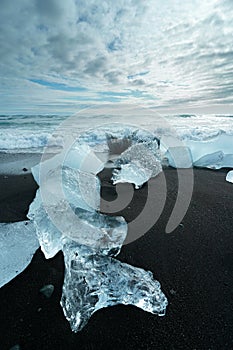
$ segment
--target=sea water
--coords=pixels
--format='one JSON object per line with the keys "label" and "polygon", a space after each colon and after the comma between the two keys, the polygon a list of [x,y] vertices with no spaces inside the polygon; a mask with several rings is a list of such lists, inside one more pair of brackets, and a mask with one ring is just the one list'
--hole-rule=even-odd
{"label": "sea water", "polygon": [[[162,116],[152,112],[145,115],[134,115],[134,111],[126,116],[115,113],[100,113],[91,115],[91,111],[87,114],[78,113],[72,116],[48,115],[14,115],[10,116],[0,115],[0,152],[5,154],[5,158],[1,157],[0,173],[4,173],[4,168],[7,169],[7,163],[11,162],[11,172],[19,158],[14,155],[21,154],[27,155],[29,166],[33,166],[38,163],[40,158],[36,155],[42,154],[49,142],[49,151],[56,154],[64,145],[64,134],[74,140],[80,138],[86,143],[101,153],[106,152],[106,134],[100,128],[107,124],[107,130],[117,138],[123,138],[129,136],[131,130],[126,125],[133,125],[134,130],[138,129],[150,131],[150,135],[158,137],[161,141],[160,147],[163,155],[169,159],[168,149],[176,145],[178,139],[178,146],[182,145],[190,150],[192,158],[192,164],[210,168],[233,167],[233,159],[231,156],[233,153],[233,115],[227,115],[202,114],[196,115],[166,115]],[[62,133],[59,129],[62,126],[64,128]],[[222,161],[219,161],[219,155]],[[171,162],[170,166],[175,162]]]}

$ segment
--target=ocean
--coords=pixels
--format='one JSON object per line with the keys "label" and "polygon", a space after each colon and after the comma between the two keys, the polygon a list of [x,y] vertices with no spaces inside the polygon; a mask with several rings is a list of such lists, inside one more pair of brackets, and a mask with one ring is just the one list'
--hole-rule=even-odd
{"label": "ocean", "polygon": [[147,138],[156,137],[161,140],[161,149],[163,156],[167,156],[168,149],[172,147],[184,146],[190,150],[193,164],[216,169],[224,167],[233,168],[233,115],[198,114],[161,115],[154,111],[137,108],[120,108],[112,109],[107,107],[100,109],[86,109],[72,116],[49,115],[0,115],[0,150],[1,156],[0,173],[18,173],[22,167],[21,160],[22,156],[28,169],[39,162],[41,154],[49,147],[49,153],[56,153],[64,147],[65,139],[76,141],[78,140],[86,143],[94,149],[106,151],[106,134],[111,134],[115,137],[120,138],[128,137],[133,130],[140,130],[148,133]]}

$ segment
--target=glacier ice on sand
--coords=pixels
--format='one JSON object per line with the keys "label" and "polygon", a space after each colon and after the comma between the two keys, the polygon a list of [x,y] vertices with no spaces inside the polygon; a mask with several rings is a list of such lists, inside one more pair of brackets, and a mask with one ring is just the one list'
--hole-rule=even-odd
{"label": "glacier ice on sand", "polygon": [[228,172],[226,177],[226,181],[231,182],[229,183],[233,183],[233,170],[232,170]]}
{"label": "glacier ice on sand", "polygon": [[162,170],[161,159],[160,152],[158,148],[158,144],[156,140],[148,142],[143,142],[133,143],[130,147],[120,154],[114,162],[116,168],[113,174],[112,179],[114,184],[122,182],[134,183],[137,189],[141,186],[151,178],[157,176]]}
{"label": "glacier ice on sand", "polygon": [[0,287],[1,287],[15,277],[20,273],[27,267],[31,260],[37,248],[39,247],[39,243],[36,234],[35,228],[32,222],[28,221],[20,221],[22,222],[8,223],[0,223],[0,263],[1,267],[0,280]]}
{"label": "glacier ice on sand", "polygon": [[164,315],[167,304],[167,299],[161,290],[159,282],[153,279],[153,274],[140,268],[134,267],[108,256],[99,255],[89,248],[84,246],[79,246],[71,242],[65,245],[63,249],[66,269],[61,302],[66,318],[69,320],[72,330],[76,332],[82,329],[88,321],[92,314],[101,308],[119,304],[134,305],[146,311],[159,315]]}
{"label": "glacier ice on sand", "polygon": [[[3,232],[2,246],[10,240],[3,237],[16,230],[20,232],[23,245],[21,260],[16,260],[18,271],[26,267],[38,245],[37,235],[42,250],[46,258],[52,258],[59,250],[63,251],[65,262],[65,278],[61,303],[65,314],[74,332],[81,330],[93,313],[101,308],[121,303],[134,305],[154,314],[164,315],[167,304],[167,299],[161,290],[159,282],[155,281],[151,272],[125,264],[117,260],[115,256],[119,253],[127,234],[127,224],[124,218],[105,215],[100,213],[100,184],[97,173],[103,169],[104,163],[89,146],[82,145],[79,149],[76,145],[67,156],[63,163],[61,154],[43,161],[42,170],[39,164],[32,169],[32,174],[40,187],[33,202],[31,203],[28,215],[30,222],[24,222],[13,224],[7,224],[0,227]],[[157,175],[161,170],[161,165],[157,142],[140,141],[140,132],[136,131],[131,142],[122,148],[122,152],[118,160],[121,165],[122,173],[117,175],[125,177],[125,181],[133,183],[138,187],[152,176]],[[8,251],[14,254],[19,245],[14,242],[13,248]],[[14,263],[10,268],[12,272],[16,267]],[[29,245],[25,242],[30,234]],[[3,256],[4,263],[9,259]],[[13,271],[9,279],[14,277]],[[148,136],[142,133],[143,138]],[[18,239],[17,234],[13,238]]]}
{"label": "glacier ice on sand", "polygon": [[[63,166],[57,166],[56,162],[50,160],[45,163],[43,176],[39,178],[38,169],[34,169],[33,173],[38,181],[40,186],[35,199],[31,205],[28,216],[34,223],[41,246],[46,258],[54,256],[59,250],[63,251],[65,262],[65,278],[61,303],[66,317],[69,321],[73,331],[81,330],[93,313],[101,308],[121,303],[135,305],[145,310],[156,314],[163,315],[167,304],[167,300],[160,288],[159,282],[155,281],[151,272],[146,272],[141,269],[122,263],[113,257],[119,253],[127,234],[127,225],[124,218],[104,215],[99,212],[100,194],[100,184],[96,175],[102,168],[101,161],[95,161],[89,166],[90,156],[96,158],[87,146],[86,151],[82,146],[82,152],[75,148],[67,156]],[[122,143],[122,152],[117,160],[121,167],[120,177],[125,176],[125,181],[133,183],[138,187],[152,176],[156,175],[162,170],[157,141],[140,143],[135,141]],[[76,152],[78,152],[80,161],[76,162]],[[43,193],[49,199],[44,201]],[[59,187],[59,181],[63,183]]]}

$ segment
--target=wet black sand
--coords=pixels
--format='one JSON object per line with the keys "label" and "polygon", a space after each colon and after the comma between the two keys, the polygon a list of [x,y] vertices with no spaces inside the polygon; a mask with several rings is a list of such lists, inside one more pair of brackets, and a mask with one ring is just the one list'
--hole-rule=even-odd
{"label": "wet black sand", "polygon": [[[152,271],[155,279],[159,280],[169,301],[166,316],[160,317],[147,313],[135,307],[121,305],[100,310],[92,316],[87,326],[78,334],[72,333],[59,305],[64,270],[62,253],[50,260],[46,260],[38,249],[29,267],[16,278],[0,289],[0,350],[9,349],[17,344],[23,349],[78,349],[120,349],[233,349],[233,194],[233,185],[225,181],[226,171],[194,170],[195,180],[194,191],[190,207],[180,226],[172,234],[166,234],[164,231],[176,198],[177,178],[175,169],[169,169],[165,172],[168,186],[167,202],[161,217],[152,229],[137,241],[123,247],[118,259]],[[37,187],[29,174],[18,176],[0,176],[0,222],[6,222],[23,220]],[[147,185],[142,188],[136,192],[132,204],[122,212],[128,221],[138,215],[147,198]],[[106,173],[102,173],[103,184],[103,198],[114,199],[114,192]],[[53,284],[56,288],[51,298],[47,299],[38,291],[46,284]]]}

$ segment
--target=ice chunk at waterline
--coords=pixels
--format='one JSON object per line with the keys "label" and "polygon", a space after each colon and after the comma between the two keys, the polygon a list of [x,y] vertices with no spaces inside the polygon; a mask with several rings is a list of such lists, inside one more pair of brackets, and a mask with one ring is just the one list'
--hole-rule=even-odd
{"label": "ice chunk at waterline", "polygon": [[226,177],[226,181],[233,183],[233,170],[228,172]]}
{"label": "ice chunk at waterline", "polygon": [[233,154],[225,154],[221,151],[218,151],[211,154],[208,154],[202,157],[196,161],[194,162],[194,166],[201,167],[205,167],[213,169],[219,169],[225,167],[233,167]]}
{"label": "ice chunk at waterline", "polygon": [[157,141],[154,140],[153,142],[145,142],[134,144],[120,155],[115,161],[115,166],[121,169],[114,171],[112,179],[114,184],[120,182],[125,182],[134,183],[137,188],[150,179],[148,178],[158,175],[162,171],[162,167],[161,163],[160,154],[158,147]]}
{"label": "ice chunk at waterline", "polygon": [[184,146],[175,146],[173,147],[169,147],[164,156],[168,161],[168,164],[173,167],[176,168],[191,168],[193,163],[192,156],[191,152],[189,148]]}
{"label": "ice chunk at waterline", "polygon": [[38,240],[36,236],[35,228],[32,222],[28,221],[21,221],[23,222],[9,223],[0,223],[0,264],[1,268],[0,279],[0,287],[7,283],[15,277],[25,269],[29,264],[36,250],[39,246]]}
{"label": "ice chunk at waterline", "polygon": [[65,315],[70,323],[72,330],[76,332],[82,329],[88,321],[92,314],[101,308],[118,304],[131,304],[151,313],[160,315],[164,315],[168,303],[166,298],[161,290],[159,282],[153,279],[153,274],[142,269],[134,267],[110,257],[98,255],[87,247],[69,243],[64,246],[65,272],[65,277],[61,302]]}
{"label": "ice chunk at waterline", "polygon": [[219,164],[221,164],[223,160],[224,156],[224,154],[222,151],[218,151],[211,154],[208,154],[202,157],[196,161],[195,161],[193,165],[197,167],[204,167],[215,168],[219,168]]}
{"label": "ice chunk at waterline", "polygon": [[68,237],[79,244],[90,246],[95,251],[100,251],[104,254],[108,254],[111,252],[119,252],[120,249],[127,235],[127,224],[122,217],[112,217],[95,212],[86,211],[80,208],[71,208],[69,203],[63,200],[58,201],[49,205],[45,205],[41,200],[40,190],[38,189],[36,197],[30,206],[28,216],[33,222],[36,228],[37,235],[43,252],[46,258],[51,258],[62,248]]}

